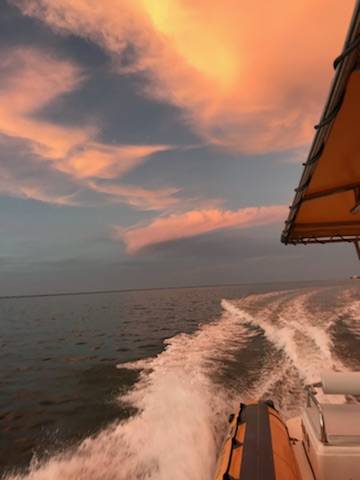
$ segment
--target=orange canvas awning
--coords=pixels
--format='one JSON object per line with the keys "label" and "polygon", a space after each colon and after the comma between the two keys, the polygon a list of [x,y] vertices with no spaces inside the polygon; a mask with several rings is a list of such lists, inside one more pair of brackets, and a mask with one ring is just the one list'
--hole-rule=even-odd
{"label": "orange canvas awning", "polygon": [[282,235],[282,242],[291,244],[303,243],[347,241],[360,241],[360,235],[360,2],[357,2],[343,53],[335,62],[336,73],[325,109],[317,130],[293,203]]}

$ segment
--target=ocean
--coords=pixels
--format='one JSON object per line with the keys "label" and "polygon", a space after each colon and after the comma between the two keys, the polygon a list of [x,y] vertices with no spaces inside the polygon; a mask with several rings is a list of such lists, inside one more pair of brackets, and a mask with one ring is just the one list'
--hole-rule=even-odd
{"label": "ocean", "polygon": [[304,400],[303,384],[318,381],[321,370],[328,367],[338,370],[360,369],[360,281],[347,281],[339,283],[268,284],[132,291],[71,295],[0,299],[0,478],[10,480],[166,480],[210,480],[214,470],[217,454],[226,430],[228,414],[237,410],[239,403],[272,398],[285,417],[297,415]]}

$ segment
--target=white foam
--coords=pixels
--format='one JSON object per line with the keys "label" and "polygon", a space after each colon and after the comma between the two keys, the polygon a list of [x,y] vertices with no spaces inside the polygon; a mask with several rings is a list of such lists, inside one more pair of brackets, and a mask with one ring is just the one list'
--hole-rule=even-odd
{"label": "white foam", "polygon": [[88,438],[75,451],[59,454],[42,465],[34,464],[27,476],[16,475],[8,478],[34,480],[105,480],[168,479],[170,475],[175,480],[208,480],[211,476],[215,465],[217,448],[222,436],[222,430],[226,425],[226,415],[234,408],[233,399],[211,382],[209,375],[217,366],[219,361],[230,355],[231,350],[239,349],[250,335],[245,327],[236,323],[231,315],[226,312],[217,322],[203,326],[192,335],[180,334],[166,341],[166,349],[155,358],[119,365],[118,368],[144,368],[140,380],[133,390],[123,398],[139,409],[140,413],[116,426],[106,429],[94,438]]}
{"label": "white foam", "polygon": [[[290,377],[289,370],[298,374],[306,381],[313,381],[318,375],[321,366],[326,362],[341,368],[333,357],[327,322],[317,324],[305,304],[311,294],[292,291],[260,295],[253,295],[238,301],[222,300],[224,311],[220,319],[210,324],[202,325],[194,334],[180,334],[166,341],[165,350],[154,358],[118,365],[119,368],[131,368],[142,369],[139,383],[121,400],[126,400],[139,409],[139,413],[127,420],[104,430],[95,437],[86,439],[78,448],[57,455],[42,465],[34,463],[26,476],[16,475],[7,478],[34,480],[166,480],[170,477],[175,480],[207,480],[211,478],[215,463],[217,449],[226,425],[225,418],[239,400],[256,399],[268,391],[282,379],[290,384],[297,381]],[[267,339],[275,349],[283,352],[288,360],[279,364],[267,363],[257,372],[258,380],[245,392],[235,395],[230,385],[222,388],[212,380],[213,376],[223,365],[226,360],[233,360],[235,353],[244,348],[256,333],[256,328],[249,329],[249,324],[262,329]]]}
{"label": "white foam", "polygon": [[[333,357],[332,348],[332,340],[329,334],[329,329],[335,317],[328,312],[324,316],[325,320],[314,315],[306,304],[313,292],[298,295],[286,302],[274,301],[250,317],[250,322],[254,325],[261,328],[269,341],[277,348],[283,350],[302,376],[305,382],[310,383],[319,380],[319,374],[325,361],[330,369],[339,366],[337,359]],[[244,319],[244,312],[236,306],[226,301],[222,301],[224,308],[229,309],[233,313],[237,312]]]}
{"label": "white foam", "polygon": [[[277,374],[276,376],[272,375],[268,380],[268,387],[275,383],[276,379],[282,376],[285,383],[290,385],[294,383],[293,375],[295,371],[302,379],[303,383],[307,384],[320,381],[320,373],[324,368],[342,371],[348,370],[335,355],[333,349],[333,343],[329,331],[334,322],[338,317],[337,312],[313,312],[307,305],[310,299],[316,292],[312,291],[307,293],[294,295],[286,300],[273,297],[275,301],[271,302],[246,319],[252,324],[262,329],[266,337],[274,347],[283,352],[291,363],[284,361],[281,365],[272,365]],[[238,313],[239,317],[245,319],[244,311],[230,302],[223,300],[223,307],[234,314]],[[343,403],[346,399],[341,395],[327,396],[327,401],[334,403]],[[247,309],[251,306],[252,297],[248,297],[246,305],[243,301],[236,302],[236,305],[243,306]],[[291,388],[287,395],[291,397]],[[286,398],[282,398],[282,401],[286,403]]]}
{"label": "white foam", "polygon": [[345,291],[342,296],[343,305],[340,313],[348,329],[356,336],[360,336],[360,302],[358,292],[359,291],[354,288]]}

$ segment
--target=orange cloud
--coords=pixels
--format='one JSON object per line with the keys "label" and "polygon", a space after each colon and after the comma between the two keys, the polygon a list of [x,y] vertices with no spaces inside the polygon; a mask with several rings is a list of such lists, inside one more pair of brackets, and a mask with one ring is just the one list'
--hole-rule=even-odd
{"label": "orange cloud", "polygon": [[79,204],[75,198],[75,194],[62,195],[46,191],[41,185],[33,184],[30,182],[18,182],[18,184],[7,185],[1,178],[0,183],[0,189],[2,193],[11,196],[25,199],[29,199],[44,203],[48,203],[60,206],[78,206]]}
{"label": "orange cloud", "polygon": [[80,147],[76,154],[69,155],[58,164],[57,168],[78,178],[87,178],[91,177],[106,178],[112,178],[121,176],[145,162],[150,155],[172,148],[165,145],[106,145],[93,142]]}
{"label": "orange cloud", "polygon": [[53,58],[49,53],[31,48],[15,48],[1,54],[0,64],[3,74],[0,80],[0,132],[5,135],[11,137],[21,138],[29,141],[34,153],[38,154],[52,160],[61,159],[76,145],[86,142],[93,133],[93,129],[89,127],[80,128],[72,127],[65,127],[38,119],[35,115],[43,107],[58,97],[75,89],[82,82],[83,76],[78,68],[70,62]]}
{"label": "orange cloud", "polygon": [[59,184],[53,193],[41,180],[37,181],[36,175],[24,174],[24,168],[13,162],[4,163],[1,169],[0,190],[4,193],[54,204],[65,205],[75,205],[76,190],[75,183],[81,189],[87,188],[102,194],[111,202],[126,203],[137,208],[147,209],[157,209],[175,204],[178,200],[172,195],[178,190],[174,189],[146,190],[140,187],[120,185],[102,186],[95,182],[100,179],[110,179],[119,178],[146,161],[151,155],[173,148],[166,145],[108,145],[96,141],[97,129],[92,126],[75,127],[58,125],[41,119],[37,114],[41,109],[59,97],[76,89],[83,82],[84,76],[78,67],[70,62],[56,58],[48,52],[31,48],[16,48],[3,52],[0,61],[1,72],[0,83],[0,132],[2,144],[8,139],[25,141],[38,159],[35,163],[28,162],[28,170],[35,166],[39,168],[39,161],[43,161],[45,173],[49,169],[66,175],[73,186],[66,185],[66,177],[62,178],[64,194],[61,194]]}
{"label": "orange cloud", "polygon": [[24,155],[23,145],[22,142],[16,141],[12,143],[7,137],[0,135],[0,193],[4,195],[25,199],[29,199],[61,206],[72,206],[80,204],[77,197],[77,188],[62,175],[58,175],[41,162],[37,161]]}
{"label": "orange cloud", "polygon": [[84,0],[15,0],[23,12],[40,18],[56,29],[84,36],[100,44],[111,53],[121,55],[129,43],[135,45],[137,54],[132,64],[120,67],[127,72],[143,70],[147,75],[146,94],[170,102],[182,108],[186,119],[206,140],[233,150],[253,153],[301,147],[311,139],[313,125],[318,119],[331,73],[331,60],[340,50],[353,5],[352,1],[325,0],[293,2],[286,0],[263,1],[213,0],[138,0],[104,0],[95,4]]}
{"label": "orange cloud", "polygon": [[116,239],[120,239],[125,243],[127,252],[132,254],[137,252],[150,245],[183,238],[191,237],[202,234],[223,229],[236,228],[247,228],[257,226],[270,224],[282,221],[288,211],[288,207],[281,205],[267,206],[243,208],[236,211],[215,209],[201,210],[194,210],[178,214],[173,214],[167,217],[160,217],[145,225],[138,225],[125,229],[121,227],[115,227],[114,236]]}
{"label": "orange cloud", "polygon": [[176,188],[161,188],[154,190],[144,188],[139,186],[129,185],[125,185],[110,183],[105,183],[91,179],[88,184],[92,190],[108,195],[113,203],[125,203],[141,210],[162,210],[177,204],[178,200],[174,195],[180,191]]}

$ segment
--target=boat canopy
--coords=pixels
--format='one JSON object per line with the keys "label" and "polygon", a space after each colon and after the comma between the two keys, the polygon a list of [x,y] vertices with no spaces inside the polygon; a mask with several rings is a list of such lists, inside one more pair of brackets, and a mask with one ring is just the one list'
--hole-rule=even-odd
{"label": "boat canopy", "polygon": [[339,242],[343,241],[354,242],[360,258],[360,79],[360,1],[357,1],[344,48],[342,54],[333,62],[336,73],[319,125],[315,126],[316,132],[304,170],[289,213],[282,236],[282,242],[286,244]]}

